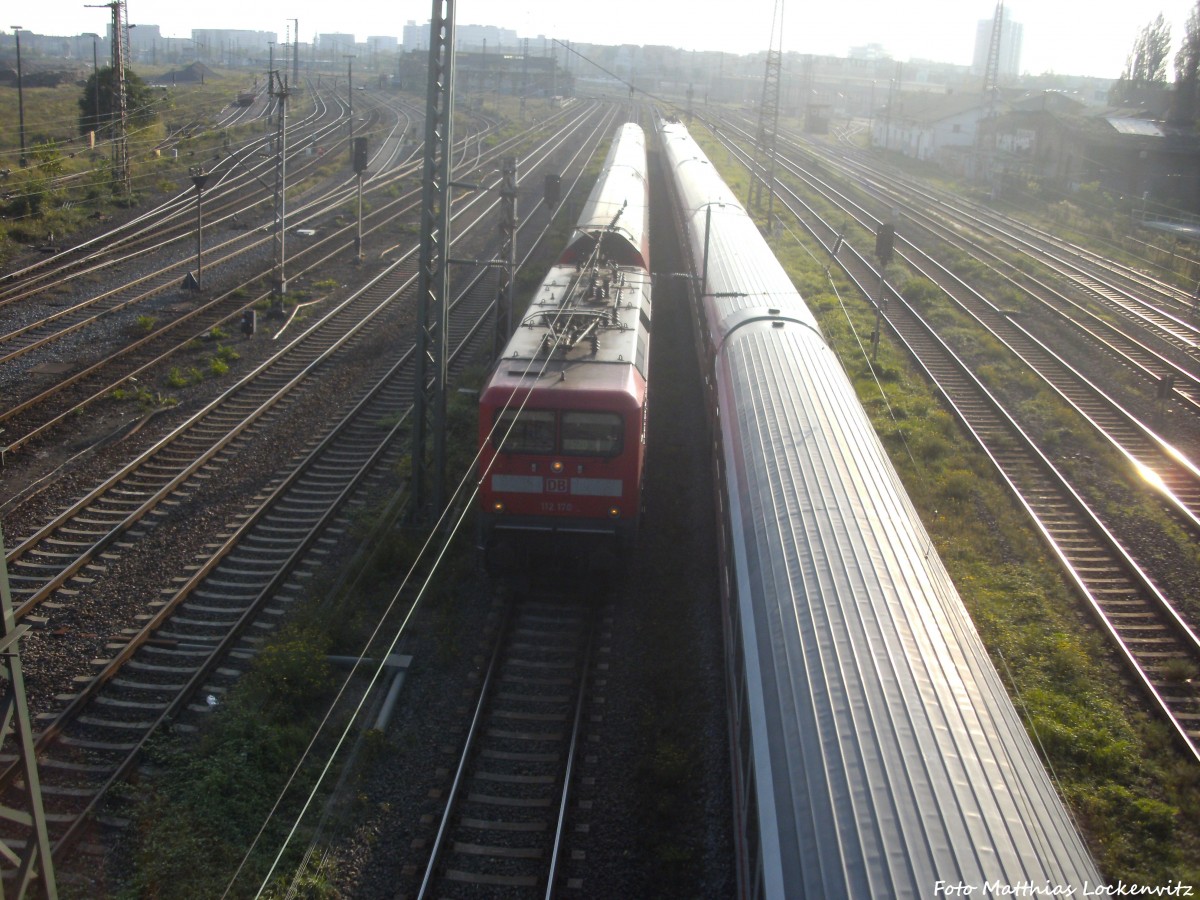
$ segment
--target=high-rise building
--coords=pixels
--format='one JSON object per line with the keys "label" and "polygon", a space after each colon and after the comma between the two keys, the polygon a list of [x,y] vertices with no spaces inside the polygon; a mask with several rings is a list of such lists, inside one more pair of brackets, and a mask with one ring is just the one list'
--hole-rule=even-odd
{"label": "high-rise building", "polygon": [[317,51],[323,59],[336,60],[342,56],[356,53],[358,48],[354,34],[342,33],[323,33],[317,35]]}
{"label": "high-rise building", "polygon": [[[523,45],[515,30],[497,27],[498,26],[466,25],[457,25],[455,30],[456,50],[478,50],[486,44],[490,52],[495,52],[499,47],[514,52]],[[402,37],[403,49],[407,52],[428,49],[430,22],[419,25],[412,19],[403,28]]]}

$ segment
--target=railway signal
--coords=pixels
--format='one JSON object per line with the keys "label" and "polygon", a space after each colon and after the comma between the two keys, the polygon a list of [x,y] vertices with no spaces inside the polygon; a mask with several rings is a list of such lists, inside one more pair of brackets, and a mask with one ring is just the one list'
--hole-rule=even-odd
{"label": "railway signal", "polygon": [[895,226],[890,223],[882,223],[876,234],[875,254],[881,265],[885,266],[890,262],[894,248]]}

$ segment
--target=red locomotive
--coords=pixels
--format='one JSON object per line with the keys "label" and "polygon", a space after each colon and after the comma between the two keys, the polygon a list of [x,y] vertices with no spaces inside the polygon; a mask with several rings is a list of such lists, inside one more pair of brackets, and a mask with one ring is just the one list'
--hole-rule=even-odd
{"label": "red locomotive", "polygon": [[489,563],[503,568],[519,562],[530,548],[582,552],[594,563],[618,551],[634,537],[638,525],[645,445],[646,390],[650,327],[650,286],[645,136],[636,124],[619,127],[601,174],[586,203],[568,247],[548,273],[483,388],[479,409],[481,526]]}

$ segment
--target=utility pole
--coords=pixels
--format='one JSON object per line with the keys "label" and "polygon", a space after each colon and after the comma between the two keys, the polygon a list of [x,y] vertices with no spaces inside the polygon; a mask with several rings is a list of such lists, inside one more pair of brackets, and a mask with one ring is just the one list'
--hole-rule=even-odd
{"label": "utility pole", "polygon": [[361,262],[363,257],[362,246],[362,222],[363,210],[362,199],[364,174],[368,164],[368,144],[366,136],[360,136],[352,139],[353,167],[357,177],[357,211],[356,260]]}
{"label": "utility pole", "polygon": [[348,65],[348,104],[349,126],[349,136],[353,139],[354,130],[353,107],[352,65],[355,55],[351,54],[345,54]]}
{"label": "utility pole", "polygon": [[894,114],[898,96],[902,96],[903,91],[902,84],[902,63],[896,62],[896,77],[889,81],[889,86],[887,106],[887,112],[884,119],[884,142],[883,147],[885,151],[890,149],[890,134],[892,119]]}
{"label": "utility pole", "polygon": [[493,359],[498,358],[503,351],[509,337],[513,332],[513,285],[515,270],[515,236],[517,224],[517,157],[509,156],[501,160],[501,230],[502,242],[501,253],[506,263],[500,270],[500,283],[498,287],[494,335],[494,346]]}
{"label": "utility pole", "polygon": [[[267,91],[269,96],[274,97],[273,88],[274,56],[273,54],[275,43],[274,41],[268,41],[268,50],[269,54],[268,63],[268,76]],[[269,133],[271,127],[270,110],[268,106],[268,113],[264,118],[264,134]]]}
{"label": "utility pole", "polygon": [[528,38],[523,39],[521,82],[519,105],[520,111],[520,120],[524,123],[527,96],[528,92],[528,61],[529,57],[528,44]]}
{"label": "utility pole", "polygon": [[432,0],[424,156],[422,184],[422,214],[417,307],[417,351],[415,357],[414,424],[412,443],[411,514],[414,521],[435,520],[442,513],[445,476],[445,448],[448,281],[452,192],[451,182],[453,131],[455,0]]}
{"label": "utility pole", "polygon": [[202,167],[191,167],[189,174],[196,190],[197,210],[197,266],[193,286],[196,291],[202,290],[202,192],[210,175],[203,172]]}
{"label": "utility pole", "polygon": [[95,115],[93,119],[92,126],[93,135],[99,129],[100,117],[99,94],[98,59],[97,43],[99,35],[92,32],[91,36],[93,40],[93,83],[94,87],[93,96],[93,101]]}
{"label": "utility pole", "polygon": [[21,168],[28,167],[28,162],[26,151],[26,136],[24,120],[23,97],[23,83],[20,41],[20,33],[22,26],[15,25],[11,27],[14,33],[16,44],[17,68],[17,80],[19,107],[19,129],[20,151],[19,164]]}
{"label": "utility pole", "polygon": [[272,314],[281,315],[287,288],[285,269],[285,244],[286,222],[285,186],[286,170],[286,112],[288,89],[285,78],[276,70],[272,69],[269,74],[269,90],[279,101],[279,113],[276,139],[274,264],[271,309]]}
{"label": "utility pole", "polygon": [[895,226],[893,222],[881,223],[876,235],[876,243],[875,254],[879,264],[879,295],[875,305],[876,317],[874,330],[871,336],[872,352],[872,362],[876,361],[881,332],[882,312],[887,307],[886,282],[886,267],[889,263],[893,254],[895,234]]}
{"label": "utility pole", "polygon": [[300,87],[299,72],[299,39],[298,18],[292,18],[295,30],[293,41],[293,65],[292,82],[296,87],[297,91]]}

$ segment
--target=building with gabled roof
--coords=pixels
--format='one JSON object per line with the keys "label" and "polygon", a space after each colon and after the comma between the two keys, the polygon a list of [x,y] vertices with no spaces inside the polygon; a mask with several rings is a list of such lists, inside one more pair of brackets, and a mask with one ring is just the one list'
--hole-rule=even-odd
{"label": "building with gabled roof", "polygon": [[975,146],[978,122],[989,113],[989,100],[980,93],[961,92],[949,94],[924,93],[899,95],[894,104],[890,104],[874,117],[872,123],[872,146],[897,152],[918,160],[940,160],[950,151],[958,151]]}
{"label": "building with gabled roof", "polygon": [[996,148],[994,163],[1004,178],[1042,184],[1049,189],[1070,193],[1087,184],[1097,184],[1103,190],[1116,196],[1161,203],[1176,209],[1200,213],[1200,137],[1195,128],[1174,126],[1134,109],[1111,108],[1090,113],[1047,96],[1045,104],[1018,105],[984,126],[984,143]]}

